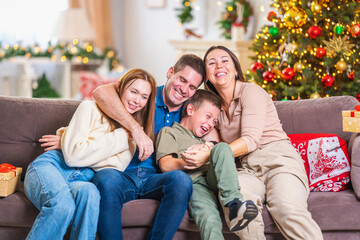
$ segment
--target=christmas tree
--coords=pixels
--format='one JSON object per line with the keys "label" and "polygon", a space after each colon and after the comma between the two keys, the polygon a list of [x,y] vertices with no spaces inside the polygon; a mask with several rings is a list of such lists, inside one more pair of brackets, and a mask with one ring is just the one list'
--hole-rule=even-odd
{"label": "christmas tree", "polygon": [[360,0],[302,0],[294,1],[274,0],[270,5],[277,10],[268,13],[269,24],[264,26],[256,36],[252,48],[255,53],[254,62],[251,66],[251,71],[247,71],[246,78],[255,82],[264,88],[274,100],[310,98],[344,95],[351,95],[360,98],[360,65],[359,61],[360,55],[359,47],[360,41],[360,20],[359,16],[360,6]]}
{"label": "christmas tree", "polygon": [[38,79],[38,85],[36,89],[33,89],[33,97],[36,98],[59,98],[60,96],[58,92],[52,87],[50,83],[47,79],[45,73]]}

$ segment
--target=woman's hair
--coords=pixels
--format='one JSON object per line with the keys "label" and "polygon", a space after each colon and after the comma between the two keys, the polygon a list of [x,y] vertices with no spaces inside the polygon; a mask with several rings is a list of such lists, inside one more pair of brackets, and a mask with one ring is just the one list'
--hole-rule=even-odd
{"label": "woman's hair", "polygon": [[225,47],[220,45],[221,46],[213,46],[209,48],[205,54],[203,59],[205,72],[205,89],[209,90],[213,92],[218,95],[219,95],[217,91],[213,85],[210,81],[206,80],[206,59],[209,53],[214,50],[219,49],[220,49],[228,53],[230,56],[235,66],[236,72],[239,74],[235,76],[235,80],[246,82],[246,81],[244,78],[241,68],[240,63],[238,59],[232,51]]}
{"label": "woman's hair", "polygon": [[[140,79],[144,80],[150,83],[151,87],[151,93],[149,97],[146,105],[140,110],[132,114],[133,118],[143,127],[145,133],[154,141],[154,118],[155,108],[156,88],[156,84],[155,80],[151,74],[144,70],[135,68],[130,70],[121,77],[118,82],[116,90],[120,99],[123,93],[135,80]],[[101,111],[103,114],[103,116],[107,118],[110,124],[112,130],[121,127],[121,125],[109,117]]]}

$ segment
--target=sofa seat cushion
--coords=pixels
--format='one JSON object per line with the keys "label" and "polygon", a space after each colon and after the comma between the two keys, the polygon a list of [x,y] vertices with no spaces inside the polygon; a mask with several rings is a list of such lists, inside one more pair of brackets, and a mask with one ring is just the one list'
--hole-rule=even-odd
{"label": "sofa seat cushion", "polygon": [[[360,222],[354,212],[360,212],[360,201],[355,195],[352,189],[339,192],[311,192],[308,201],[309,209],[314,219],[319,225],[323,232],[344,231],[360,231]],[[5,198],[0,198],[0,208],[3,212],[0,215],[0,226],[31,227],[39,211],[33,205],[26,197],[23,190],[23,182],[20,189],[16,192]],[[141,199],[128,202],[124,205],[122,213],[123,227],[126,228],[143,227],[147,228],[152,226],[153,220],[159,205],[159,201],[148,199]],[[271,216],[265,206],[262,213],[265,226],[265,233],[277,234],[279,231]],[[187,211],[179,227],[179,231],[199,231],[195,223]],[[223,228],[224,233],[231,233],[224,223]]]}
{"label": "sofa seat cushion", "polygon": [[26,197],[24,193],[23,182],[21,182],[20,185],[19,190],[5,198],[0,198],[0,207],[1,211],[0,218],[0,226],[31,227],[36,217],[39,212],[36,208]]}
{"label": "sofa seat cushion", "polygon": [[360,213],[360,201],[355,195],[353,190],[344,190],[346,191],[334,192],[311,192],[308,200],[309,210],[311,213],[313,218],[319,225],[322,231],[343,231],[360,230],[360,223],[358,215],[353,213]]}
{"label": "sofa seat cushion", "polygon": [[[123,227],[151,227],[157,210],[159,206],[159,202],[155,200],[147,199],[138,199],[125,203],[123,207],[122,214],[122,221]],[[179,228],[180,231],[193,231],[197,232],[198,229],[194,221],[187,211],[186,212],[180,225]],[[226,225],[224,218],[222,213],[223,225],[223,231],[230,234],[230,231]]]}
{"label": "sofa seat cushion", "polygon": [[[314,219],[319,225],[323,231],[349,231],[356,230],[360,231],[360,222],[352,212],[360,212],[360,200],[358,200],[352,190],[344,190],[346,191],[334,192],[314,192],[310,193],[308,201],[309,209]],[[159,205],[158,201],[147,199],[142,199],[129,202],[124,205],[122,213],[123,227],[132,227],[136,226],[147,227],[151,226],[156,211]],[[262,213],[265,226],[265,233],[279,233],[279,230],[265,206]],[[197,228],[195,223],[188,213],[187,211],[178,230],[197,231]],[[227,226],[223,225],[223,232],[229,232]],[[347,218],[343,217],[339,220],[339,216],[350,216]],[[140,212],[143,214],[138,214]]]}

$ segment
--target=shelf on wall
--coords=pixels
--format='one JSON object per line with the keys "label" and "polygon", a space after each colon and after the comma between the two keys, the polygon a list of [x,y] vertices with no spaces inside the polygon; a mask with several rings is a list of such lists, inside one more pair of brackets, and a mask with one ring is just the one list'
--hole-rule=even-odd
{"label": "shelf on wall", "polygon": [[203,58],[204,55],[208,48],[212,46],[216,46],[221,45],[226,47],[232,51],[238,58],[240,62],[243,73],[250,68],[251,63],[254,62],[248,57],[254,55],[253,51],[248,48],[252,46],[253,41],[242,41],[220,40],[216,41],[208,40],[169,40],[169,42],[176,50],[176,55],[177,59],[182,55],[191,53]]}

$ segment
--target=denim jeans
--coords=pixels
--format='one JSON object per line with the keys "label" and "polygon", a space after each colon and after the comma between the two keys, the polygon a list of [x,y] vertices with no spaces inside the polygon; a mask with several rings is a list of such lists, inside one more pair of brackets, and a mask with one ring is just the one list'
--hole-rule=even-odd
{"label": "denim jeans", "polygon": [[152,227],[146,239],[159,239],[168,240],[172,239],[178,228],[186,211],[188,202],[190,200],[192,192],[192,182],[188,174],[179,170],[164,173],[160,173],[155,169],[138,167],[136,168],[126,169],[123,173],[114,169],[105,169],[100,171],[95,174],[93,181],[100,191],[101,198],[100,205],[100,212],[98,230],[98,235],[101,240],[114,240],[123,239],[122,231],[121,214],[123,204],[135,199],[154,199],[160,201],[160,205],[157,211]]}
{"label": "denim jeans", "polygon": [[26,239],[62,239],[71,223],[71,232],[70,239],[77,240],[84,240],[95,239],[96,235],[99,211],[100,195],[95,185],[90,182],[94,174],[93,170],[89,168],[73,168],[66,165],[62,152],[58,150],[51,150],[41,155],[30,164],[25,175],[24,187],[25,193],[29,200],[38,208],[40,212],[36,218],[31,230]]}

